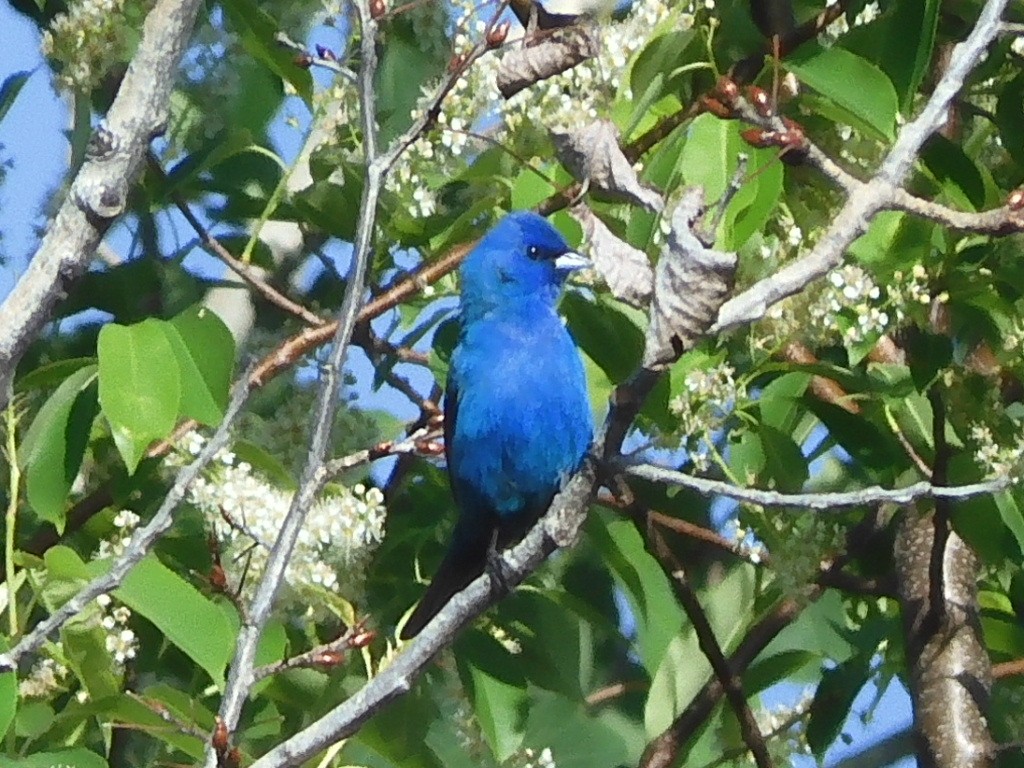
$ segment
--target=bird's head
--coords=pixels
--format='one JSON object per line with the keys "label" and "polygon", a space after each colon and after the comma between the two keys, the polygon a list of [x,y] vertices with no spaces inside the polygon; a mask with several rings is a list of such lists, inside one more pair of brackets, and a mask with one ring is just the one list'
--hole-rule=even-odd
{"label": "bird's head", "polygon": [[569,273],[591,265],[587,259],[571,250],[562,236],[546,219],[532,212],[518,211],[507,215],[489,231],[467,257],[461,268],[463,309],[486,311],[493,307],[533,297],[554,303]]}

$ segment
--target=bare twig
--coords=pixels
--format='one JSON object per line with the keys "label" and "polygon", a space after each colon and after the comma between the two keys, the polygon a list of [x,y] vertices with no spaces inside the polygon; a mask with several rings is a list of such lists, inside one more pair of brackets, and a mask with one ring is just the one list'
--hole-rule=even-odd
{"label": "bare twig", "polygon": [[[702,688],[669,728],[649,743],[640,760],[640,768],[666,768],[678,764],[679,755],[684,749],[688,739],[712,713],[724,694],[724,689],[719,677],[713,677]],[[734,653],[729,658],[729,667],[739,676],[771,641],[798,616],[805,603],[788,597],[778,604],[749,630]],[[822,592],[816,588],[810,595],[810,600],[816,599]]]}
{"label": "bare twig", "polygon": [[[267,282],[261,270],[248,263],[237,258],[214,236],[205,227],[194,214],[183,197],[177,191],[172,191],[169,196],[174,205],[197,234],[204,249],[220,260],[233,271],[255,292],[266,300],[307,325],[317,327],[325,325],[326,321],[300,304],[287,297]],[[165,180],[166,175],[158,159],[153,153],[148,152],[149,166]]]}
{"label": "bare twig", "polygon": [[[632,503],[631,510],[636,525],[649,543],[650,549],[670,578],[676,598],[693,627],[700,649],[710,664],[715,676],[722,687],[729,704],[736,716],[744,743],[753,757],[758,768],[770,768],[773,764],[762,735],[744,694],[742,680],[732,667],[716,637],[710,622],[682,565],[672,552],[664,538],[643,509]],[[628,497],[633,496],[622,482],[623,490]]]}
{"label": "bare twig", "polygon": [[983,482],[957,486],[939,486],[923,481],[899,489],[886,489],[874,486],[854,491],[838,492],[788,494],[774,491],[738,487],[726,482],[697,477],[678,471],[644,464],[624,467],[625,473],[651,481],[684,487],[706,496],[723,496],[743,502],[769,507],[795,507],[807,509],[826,510],[872,505],[885,502],[903,504],[922,498],[940,498],[958,500],[996,493],[1009,487],[1012,483],[1011,478],[1003,477]]}
{"label": "bare twig", "polygon": [[6,405],[18,361],[49,319],[54,306],[65,297],[70,284],[84,272],[106,231],[126,209],[129,192],[141,172],[149,142],[164,129],[168,116],[168,106],[178,67],[201,5],[200,0],[158,0],[145,19],[141,40],[103,123],[93,132],[86,158],[30,264],[0,308],[0,395],[0,407]]}
{"label": "bare twig", "polygon": [[[354,242],[352,265],[344,298],[338,315],[331,353],[323,369],[313,421],[313,432],[308,455],[300,483],[267,561],[264,572],[253,599],[247,619],[241,628],[219,712],[222,723],[229,735],[236,728],[244,701],[253,682],[253,668],[257,646],[306,514],[322,485],[325,458],[338,401],[337,389],[350,339],[358,318],[371,251],[377,205],[387,167],[378,154],[374,82],[377,65],[377,24],[370,12],[368,0],[360,0],[355,3],[361,26],[360,46],[361,64],[358,77],[358,86],[366,168],[365,181]],[[218,752],[211,743],[207,751],[206,767],[215,768]]]}

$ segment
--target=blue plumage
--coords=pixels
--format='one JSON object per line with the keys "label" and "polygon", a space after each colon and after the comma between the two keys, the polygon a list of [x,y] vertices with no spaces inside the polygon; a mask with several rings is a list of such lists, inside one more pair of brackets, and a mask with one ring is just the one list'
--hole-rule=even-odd
{"label": "blue plumage", "polygon": [[504,548],[522,536],[545,510],[563,482],[579,466],[592,438],[593,428],[583,365],[577,348],[556,310],[558,296],[568,274],[588,263],[570,249],[560,234],[543,218],[530,212],[514,212],[494,227],[468,256],[461,269],[460,337],[451,361],[445,397],[445,442],[451,486],[460,514],[451,545],[428,590],[401,632],[404,640],[416,635],[452,596],[484,571],[490,547]]}

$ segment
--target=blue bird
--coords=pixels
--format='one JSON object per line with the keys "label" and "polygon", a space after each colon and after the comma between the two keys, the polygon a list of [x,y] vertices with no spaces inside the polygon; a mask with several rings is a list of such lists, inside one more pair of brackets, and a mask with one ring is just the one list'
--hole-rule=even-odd
{"label": "blue bird", "polygon": [[571,250],[557,230],[538,214],[513,211],[490,230],[468,256],[461,267],[460,336],[451,360],[444,401],[446,454],[451,488],[460,514],[448,551],[424,596],[401,631],[402,640],[416,636],[452,596],[485,571],[491,552],[498,552],[520,539],[544,512],[565,480],[579,467],[592,439],[593,426],[583,365],[578,348],[555,309],[559,294],[570,272],[590,265],[586,259]]}

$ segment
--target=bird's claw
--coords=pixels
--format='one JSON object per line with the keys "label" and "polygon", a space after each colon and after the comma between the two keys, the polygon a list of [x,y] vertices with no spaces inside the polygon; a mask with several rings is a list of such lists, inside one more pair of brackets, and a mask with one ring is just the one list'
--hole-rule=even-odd
{"label": "bird's claw", "polygon": [[505,566],[504,559],[501,553],[492,545],[488,550],[485,565],[485,571],[490,579],[491,592],[492,596],[496,598],[506,594],[509,590],[508,580],[505,574]]}

